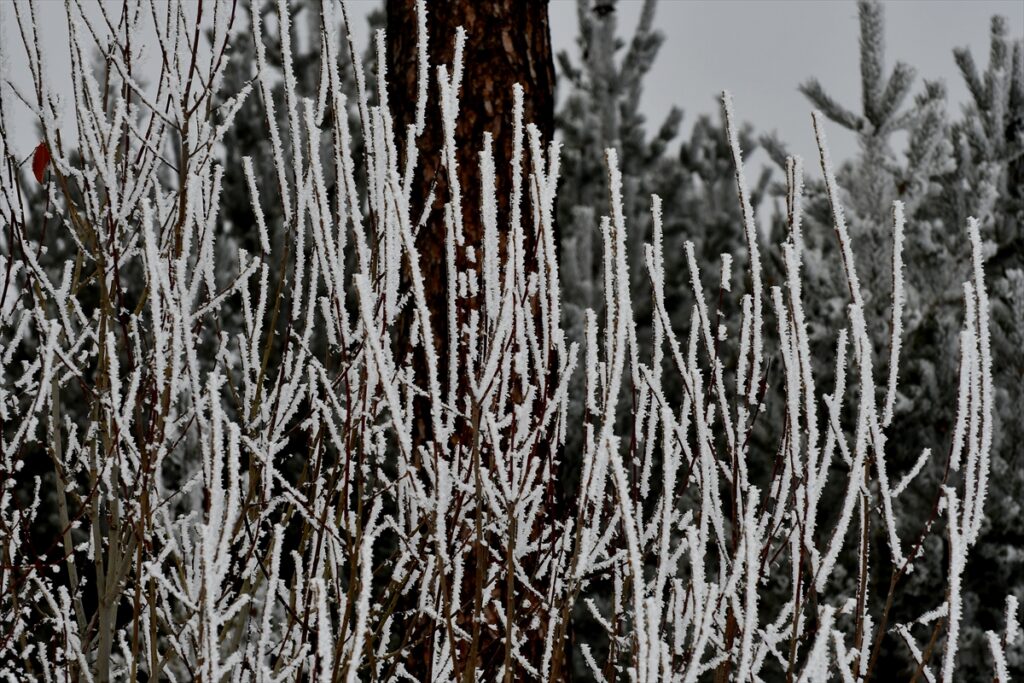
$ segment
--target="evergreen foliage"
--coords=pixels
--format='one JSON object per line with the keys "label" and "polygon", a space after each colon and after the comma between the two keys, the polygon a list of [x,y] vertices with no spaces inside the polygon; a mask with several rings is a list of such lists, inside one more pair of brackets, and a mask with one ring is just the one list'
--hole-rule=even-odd
{"label": "evergreen foliage", "polygon": [[[832,99],[816,79],[807,80],[800,89],[829,119],[857,133],[861,153],[843,167],[839,174],[864,284],[879,315],[891,297],[891,218],[886,207],[897,199],[906,205],[906,302],[902,351],[908,359],[897,396],[895,430],[922,435],[923,441],[892,440],[893,462],[903,468],[914,467],[923,447],[939,454],[956,417],[946,403],[956,395],[958,285],[971,266],[962,256],[962,226],[969,215],[978,217],[983,228],[987,272],[993,275],[995,386],[999,396],[993,454],[992,509],[976,555],[965,571],[965,615],[971,624],[963,631],[962,674],[971,680],[985,676],[992,658],[983,631],[1001,622],[1003,593],[1024,594],[1019,508],[1023,493],[1024,467],[1019,438],[1024,421],[1016,407],[1024,396],[1024,352],[1019,336],[1022,324],[1015,286],[1021,261],[1022,124],[1021,41],[1010,42],[1004,18],[992,18],[990,63],[982,75],[969,51],[957,48],[953,54],[973,99],[959,120],[950,120],[942,83],[926,81],[908,109],[901,111],[913,87],[914,68],[899,62],[887,76],[884,59],[885,33],[881,2],[859,2],[862,100],[858,114]],[[838,313],[830,302],[842,296],[843,282],[827,282],[837,259],[824,248],[808,269],[810,309]],[[945,582],[945,550],[935,543],[902,597],[911,604],[929,600]],[[819,223],[805,232],[827,235],[831,227],[823,190],[809,187],[809,223]],[[924,466],[925,490],[935,491],[946,478],[943,458],[934,458]],[[907,497],[907,521],[927,518],[934,493]],[[889,668],[906,670],[909,652],[899,646],[884,654]],[[890,139],[899,130],[907,135],[905,153],[894,153]],[[872,330],[879,349],[890,334],[890,322]],[[1020,652],[1010,652],[1011,663],[1020,666]]]}

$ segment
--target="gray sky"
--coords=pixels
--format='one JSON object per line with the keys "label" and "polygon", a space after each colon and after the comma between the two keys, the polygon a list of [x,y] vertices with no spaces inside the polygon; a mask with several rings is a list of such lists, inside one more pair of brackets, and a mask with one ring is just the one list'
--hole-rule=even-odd
{"label": "gray sky", "polygon": [[[818,77],[832,96],[855,112],[860,111],[859,59],[857,9],[853,0],[661,0],[655,23],[667,38],[646,82],[642,102],[651,126],[659,125],[673,103],[685,110],[684,131],[686,135],[699,113],[719,112],[717,93],[724,88],[732,91],[739,118],[753,123],[758,132],[776,130],[793,151],[809,159],[816,158],[809,102],[796,88],[810,76]],[[981,69],[988,63],[990,16],[1000,13],[1009,19],[1011,37],[1024,37],[1024,2],[1009,0],[897,0],[885,2],[887,69],[900,59],[917,68],[919,89],[922,78],[945,80],[953,110],[970,97],[953,59],[952,48],[968,45]],[[557,49],[570,48],[575,34],[574,0],[551,1],[552,33]],[[834,158],[841,159],[856,153],[855,137],[833,124],[828,131]],[[620,28],[634,28],[642,3],[637,0],[620,1]]]}
{"label": "gray sky", "polygon": [[[645,83],[642,105],[651,127],[659,125],[673,103],[685,111],[683,134],[687,134],[699,113],[718,113],[717,93],[724,88],[732,91],[740,119],[753,123],[758,132],[776,130],[793,151],[810,159],[816,157],[808,101],[796,91],[797,85],[812,75],[818,77],[834,97],[855,111],[859,110],[858,34],[854,0],[660,0],[655,24],[667,37],[661,53]],[[954,108],[969,97],[952,58],[952,47],[969,46],[981,68],[987,63],[989,19],[995,13],[1008,17],[1013,38],[1024,36],[1024,3],[1017,0],[894,0],[886,2],[887,68],[900,59],[916,67],[920,78],[945,80]],[[67,54],[63,1],[37,0],[42,25],[53,28],[43,33],[44,46],[50,56],[52,83],[67,79]],[[29,79],[9,0],[0,0],[0,36],[9,58],[9,75],[18,85],[28,91]],[[551,0],[550,9],[553,47],[577,55],[575,0]],[[26,156],[36,143],[30,114],[19,104],[13,107],[15,138]],[[828,129],[834,157],[841,160],[857,152],[853,137],[834,125]],[[640,0],[619,0],[620,29],[627,38],[635,27],[641,6]],[[363,16],[379,3],[375,0],[353,0],[352,15]],[[366,23],[358,20],[359,39],[366,41]]]}

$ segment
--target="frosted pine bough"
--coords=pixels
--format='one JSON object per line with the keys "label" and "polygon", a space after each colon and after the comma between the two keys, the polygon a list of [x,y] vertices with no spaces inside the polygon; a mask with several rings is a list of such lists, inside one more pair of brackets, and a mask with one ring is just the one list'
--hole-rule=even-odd
{"label": "frosted pine bough", "polygon": [[[572,610],[581,603],[608,632],[608,651],[577,642],[595,679],[698,681],[717,669],[735,680],[865,680],[883,637],[899,635],[928,680],[954,680],[962,575],[984,515],[993,407],[988,307],[978,223],[965,227],[975,274],[965,285],[958,413],[933,518],[900,525],[900,499],[931,454],[904,473],[891,473],[885,455],[900,358],[903,208],[893,206],[893,338],[888,349],[872,349],[857,272],[820,116],[814,123],[850,296],[847,327],[836,331],[835,386],[817,388],[801,297],[802,161],[794,157],[787,168],[789,233],[780,250],[787,280],[766,285],[729,95],[723,97],[748,253],[703,265],[686,250],[695,303],[688,330],[673,330],[665,298],[660,199],[650,201],[655,232],[644,254],[653,292],[654,357],[642,357],[636,339],[617,153],[606,151],[611,197],[603,227],[604,310],[588,313],[583,345],[569,343],[562,328],[553,214],[559,170],[559,143],[543,141],[518,110],[511,130],[519,153],[511,169],[496,169],[487,138],[481,153],[483,245],[466,244],[458,186],[447,197],[448,296],[441,323],[428,312],[415,244],[421,218],[409,212],[428,83],[439,90],[447,143],[437,154],[451,167],[461,79],[461,35],[452,65],[420,65],[418,117],[409,131],[393,130],[380,73],[377,106],[370,105],[359,60],[354,64],[365,159],[352,154],[346,100],[338,70],[343,5],[325,1],[320,26],[326,64],[316,98],[299,97],[291,56],[288,3],[279,4],[284,111],[277,117],[260,18],[254,15],[258,77],[234,101],[213,102],[226,64],[217,58],[231,34],[230,4],[216,4],[212,46],[192,48],[193,26],[147,2],[115,36],[71,7],[75,119],[60,121],[39,53],[30,50],[35,105],[53,156],[46,187],[54,229],[75,245],[73,261],[55,264],[41,248],[15,171],[5,118],[15,103],[6,88],[2,100],[4,271],[8,276],[0,309],[2,454],[0,608],[0,670],[10,679],[156,680],[559,679],[572,664],[565,659]],[[245,97],[262,97],[272,149],[277,187],[262,187],[249,160],[244,165],[260,252],[248,254],[216,229],[224,170],[217,147]],[[950,543],[947,593],[909,622],[894,623],[887,606],[935,526]],[[783,384],[785,420],[770,477],[751,477],[751,434],[770,378]],[[550,503],[561,446],[568,429],[583,430],[581,490],[561,511]],[[168,66],[159,76],[158,100],[131,75],[139,47],[125,38],[152,19]],[[87,57],[93,36],[112,41],[110,75],[124,86],[108,108]],[[1005,631],[987,633],[997,679],[1008,680],[1003,650],[1018,637],[1016,600],[1008,599]],[[428,374],[420,384],[397,330],[401,315],[411,315]],[[719,268],[721,289],[741,292],[739,310],[718,307],[701,285],[700,268]],[[585,374],[583,424],[566,421],[573,372]],[[494,189],[496,173],[512,174],[511,216],[499,215]],[[760,601],[764,586],[782,575],[793,590],[781,607]],[[866,582],[868,562],[892,562],[890,592]],[[38,30],[31,8],[18,7],[17,20],[31,47]],[[30,531],[54,514],[56,535],[41,548]],[[870,555],[867,529],[884,528],[885,558]],[[677,372],[684,395],[666,395],[661,379]],[[272,200],[283,217],[283,240],[268,225]],[[454,362],[442,377],[439,355],[457,358],[468,381],[461,382]],[[415,418],[430,421],[432,441],[416,439]],[[29,459],[45,462],[53,474],[26,476]],[[610,586],[602,602],[581,597],[597,583]],[[456,256],[472,249],[476,267],[460,270]],[[842,484],[837,502],[822,498],[829,482]],[[425,396],[428,415],[413,415],[415,396]],[[69,125],[75,128],[78,149],[65,148]],[[632,395],[630,415],[621,415],[621,396]]]}

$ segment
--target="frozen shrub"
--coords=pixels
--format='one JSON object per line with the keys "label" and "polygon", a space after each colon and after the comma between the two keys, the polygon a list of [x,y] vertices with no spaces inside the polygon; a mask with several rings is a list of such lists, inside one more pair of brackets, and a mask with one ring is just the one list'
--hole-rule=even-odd
{"label": "frozen shrub", "polygon": [[[814,121],[848,297],[828,368],[817,367],[809,352],[802,289],[802,161],[788,160],[787,234],[778,248],[786,278],[767,282],[729,94],[723,94],[728,146],[736,173],[745,257],[701,264],[691,243],[683,245],[693,304],[685,334],[678,335],[666,303],[661,200],[650,199],[651,241],[639,253],[649,283],[650,351],[638,344],[619,154],[605,150],[609,211],[600,221],[602,317],[585,310],[582,343],[566,341],[553,224],[560,151],[516,112],[510,131],[522,154],[509,169],[497,169],[486,146],[481,154],[483,244],[464,245],[458,191],[448,202],[446,333],[435,336],[424,298],[408,173],[395,153],[409,132],[393,130],[381,82],[376,106],[368,100],[361,64],[353,64],[363,155],[354,157],[340,63],[338,3],[322,3],[322,77],[312,97],[299,95],[287,2],[279,1],[274,28],[251,16],[256,75],[232,98],[216,104],[234,15],[218,2],[208,44],[190,40],[199,30],[186,15],[164,16],[155,2],[104,25],[71,12],[74,120],[61,120],[37,50],[29,49],[35,109],[44,132],[47,237],[30,220],[7,126],[10,92],[0,102],[4,287],[0,307],[0,406],[3,483],[0,489],[0,669],[8,679],[195,680],[409,679],[426,670],[432,679],[562,679],[573,608],[587,609],[606,630],[605,645],[577,644],[595,679],[694,681],[714,670],[723,679],[861,680],[870,677],[882,639],[904,637],[927,678],[953,679],[962,624],[964,567],[985,519],[994,402],[988,295],[977,221],[968,221],[961,241],[973,267],[963,289],[957,417],[948,455],[926,452],[908,475],[890,477],[886,458],[897,373],[881,371],[820,115]],[[245,243],[216,229],[223,196],[224,140],[235,113],[252,97],[262,98],[274,172],[269,178],[240,161],[253,219]],[[890,619],[891,598],[931,537],[944,530],[949,545],[946,590],[906,623]],[[774,466],[752,471],[748,438],[759,419],[772,363],[785,401]],[[944,457],[946,470],[929,517],[901,527],[902,497],[927,459]],[[561,515],[549,504],[568,431],[581,434],[579,492]],[[890,358],[899,360],[904,206],[894,204]],[[133,76],[134,36],[150,20],[165,66],[148,89]],[[454,129],[462,72],[458,45],[455,62],[430,72],[447,130]],[[411,310],[429,371],[419,386],[394,332],[397,318]],[[999,677],[1007,678],[1004,649],[1018,637],[1016,601],[1009,600],[1004,630],[986,633]],[[510,216],[495,212],[494,174],[513,174]],[[82,56],[91,39],[104,49],[106,73],[99,80]],[[75,248],[63,265],[44,248],[56,231]],[[721,271],[710,280],[738,297],[735,307],[705,289],[701,268]],[[32,12],[17,6],[17,23],[33,46],[40,29]],[[280,49],[281,98],[267,73],[269,43]],[[580,418],[567,420],[573,373],[582,375]],[[891,586],[868,582],[869,564],[892,564]],[[781,606],[759,600],[768,583],[790,588]],[[868,556],[869,528],[884,529],[885,554]],[[413,439],[413,419],[430,421],[430,440]],[[266,218],[280,215],[285,238],[271,240]],[[626,391],[634,396],[625,428],[617,412]],[[449,374],[437,373],[439,354],[460,360]],[[455,249],[474,249],[462,269]],[[668,372],[682,392],[665,392]],[[453,135],[440,154],[451,164]],[[605,601],[580,600],[597,588]],[[841,495],[822,496],[831,480]],[[835,380],[819,389],[823,369]]]}

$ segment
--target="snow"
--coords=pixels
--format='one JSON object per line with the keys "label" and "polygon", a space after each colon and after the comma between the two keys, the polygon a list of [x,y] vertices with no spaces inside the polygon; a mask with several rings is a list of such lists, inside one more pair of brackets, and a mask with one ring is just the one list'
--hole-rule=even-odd
{"label": "snow", "polygon": [[[10,268],[22,305],[0,308],[0,414],[4,422],[0,469],[17,473],[36,452],[64,502],[91,499],[74,521],[70,565],[96,573],[77,581],[40,568],[22,534],[4,537],[5,562],[25,574],[0,607],[19,639],[43,622],[47,635],[29,649],[13,638],[0,642],[0,674],[29,661],[51,679],[71,660],[99,678],[128,678],[133,666],[149,677],[264,680],[417,676],[421,643],[437,680],[472,677],[480,662],[465,659],[483,633],[511,677],[552,675],[575,608],[586,608],[620,655],[609,675],[587,642],[578,650],[597,680],[695,681],[726,664],[739,680],[761,680],[778,663],[800,681],[861,680],[876,640],[894,632],[921,658],[920,625],[946,619],[941,680],[954,681],[964,617],[964,572],[984,522],[995,421],[991,311],[979,220],[966,225],[972,275],[965,284],[957,408],[941,510],[949,540],[948,596],[899,623],[882,623],[875,607],[886,595],[861,568],[874,564],[901,576],[913,567],[904,550],[905,500],[934,458],[927,448],[894,485],[890,478],[905,318],[904,205],[894,202],[891,325],[889,348],[877,348],[821,114],[812,118],[846,286],[842,326],[826,332],[836,356],[823,368],[812,355],[814,308],[805,302],[811,225],[804,226],[804,162],[786,161],[786,228],[782,244],[764,245],[752,208],[732,96],[721,95],[747,253],[721,253],[717,281],[692,240],[681,244],[687,274],[666,273],[665,249],[674,248],[660,197],[651,197],[651,243],[639,245],[651,300],[637,295],[632,232],[645,228],[625,211],[630,188],[618,147],[605,149],[609,196],[600,225],[604,287],[570,336],[555,233],[562,147],[525,119],[523,88],[513,90],[511,168],[496,168],[491,133],[478,151],[481,197],[459,186],[458,124],[466,34],[456,33],[452,64],[427,64],[426,1],[417,1],[417,107],[411,126],[396,131],[387,105],[385,33],[377,33],[376,105],[372,107],[362,63],[352,54],[362,156],[356,156],[340,68],[342,3],[325,0],[320,38],[330,64],[308,89],[289,30],[302,15],[280,0],[274,13],[252,17],[257,87],[265,109],[271,172],[245,156],[238,169],[225,167],[224,122],[208,120],[223,66],[189,87],[187,16],[157,24],[170,61],[160,83],[173,98],[166,111],[129,81],[133,99],[102,106],[98,81],[76,60],[81,155],[55,146],[54,167],[82,193],[48,188],[78,259],[55,268],[42,250],[21,249]],[[439,154],[450,186],[443,208],[445,283],[426,283],[411,205],[430,88],[437,88],[444,142]],[[258,254],[247,253],[223,226],[228,177],[239,180],[254,216]],[[0,487],[0,519],[8,530],[42,518],[44,479],[19,489]],[[986,633],[998,680],[1008,680],[1007,650],[1019,639],[1017,598],[1009,596],[1004,634]],[[580,466],[578,497],[553,504],[567,490],[559,472],[568,459]],[[479,200],[482,244],[469,244],[464,207]],[[212,55],[230,36],[221,2],[207,51]],[[512,176],[508,216],[498,214],[497,178]],[[888,549],[871,550],[861,541],[880,523]],[[158,156],[174,144],[183,167],[173,174]],[[55,104],[43,97],[47,137],[55,135]],[[767,438],[758,430],[770,409],[783,416]],[[766,451],[778,457],[769,475],[751,464]],[[443,285],[443,310],[431,311],[428,290]],[[790,586],[779,601],[763,599],[768,583]],[[680,281],[693,308],[672,311]],[[652,339],[641,342],[639,317],[648,314]],[[2,196],[12,208],[21,192],[5,183]],[[245,93],[219,113],[236,117]],[[568,433],[580,433],[580,452],[569,452]],[[280,45],[280,81],[269,57]],[[780,403],[763,407],[769,383]],[[153,108],[150,129],[136,122]]]}

